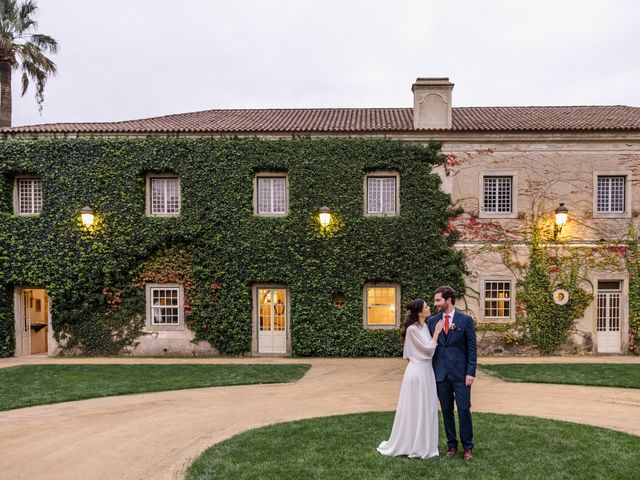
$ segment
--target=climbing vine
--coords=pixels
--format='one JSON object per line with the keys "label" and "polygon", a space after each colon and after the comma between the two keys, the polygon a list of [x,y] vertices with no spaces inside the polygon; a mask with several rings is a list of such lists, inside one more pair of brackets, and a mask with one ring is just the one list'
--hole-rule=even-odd
{"label": "climbing vine", "polygon": [[[441,191],[439,177],[431,172],[433,165],[444,161],[437,144],[426,146],[376,139],[298,139],[288,140],[181,138],[116,139],[100,138],[5,140],[0,143],[0,286],[4,295],[0,307],[0,355],[12,355],[15,342],[11,295],[15,286],[35,286],[46,289],[51,299],[52,328],[69,353],[114,354],[135,348],[135,340],[144,329],[146,313],[144,283],[182,283],[185,293],[185,320],[198,342],[206,340],[222,354],[240,354],[250,351],[253,325],[251,289],[254,283],[278,283],[289,287],[292,348],[295,356],[389,356],[401,352],[397,330],[371,330],[363,327],[363,290],[367,282],[388,282],[400,284],[403,305],[416,296],[429,297],[437,286],[447,282],[462,292],[464,267],[461,255],[454,250],[455,233],[447,233],[450,197]],[[395,217],[368,217],[363,214],[363,178],[371,171],[394,171],[400,174],[400,215]],[[173,172],[180,177],[182,205],[180,215],[171,219],[145,216],[145,175],[151,172]],[[253,215],[253,184],[255,172],[287,171],[289,190],[289,214],[280,218]],[[44,190],[42,214],[32,217],[15,216],[12,207],[13,178],[20,173],[41,176]],[[335,221],[331,228],[321,232],[317,220],[318,209],[325,204],[331,208]],[[78,212],[87,203],[96,211],[96,224],[89,230],[80,225]],[[332,297],[338,291],[347,298],[344,308],[333,308]]]}
{"label": "climbing vine", "polygon": [[628,243],[628,247],[625,253],[625,260],[629,274],[629,352],[636,354],[640,354],[640,248],[638,242],[638,238],[633,226],[630,230],[630,239]]}

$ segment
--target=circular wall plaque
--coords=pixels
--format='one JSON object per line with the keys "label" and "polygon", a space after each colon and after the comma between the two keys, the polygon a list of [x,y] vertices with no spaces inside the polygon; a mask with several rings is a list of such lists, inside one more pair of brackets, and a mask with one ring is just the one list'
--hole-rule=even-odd
{"label": "circular wall plaque", "polygon": [[569,295],[567,291],[563,289],[558,289],[553,292],[553,299],[555,303],[559,305],[563,305],[567,303],[569,299]]}

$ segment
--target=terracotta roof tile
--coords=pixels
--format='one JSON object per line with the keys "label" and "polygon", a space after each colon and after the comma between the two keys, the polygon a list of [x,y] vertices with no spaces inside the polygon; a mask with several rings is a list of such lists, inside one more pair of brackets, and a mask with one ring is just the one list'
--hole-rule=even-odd
{"label": "terracotta roof tile", "polygon": [[[211,110],[120,122],[82,123],[60,123],[22,126],[0,129],[0,133],[82,133],[103,134],[198,133],[307,133],[414,132],[412,108],[324,108],[320,109],[251,109]],[[452,109],[452,131],[529,131],[570,130],[640,130],[640,108],[624,106],[574,106],[562,107],[548,106],[544,107],[464,107]]]}

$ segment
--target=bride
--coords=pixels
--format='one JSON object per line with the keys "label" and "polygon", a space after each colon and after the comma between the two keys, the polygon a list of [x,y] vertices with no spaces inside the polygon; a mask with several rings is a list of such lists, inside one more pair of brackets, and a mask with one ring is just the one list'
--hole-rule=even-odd
{"label": "bride", "polygon": [[429,306],[423,299],[415,299],[408,304],[406,321],[402,333],[404,341],[403,358],[409,361],[405,371],[390,438],[382,442],[377,449],[381,454],[389,456],[407,455],[411,457],[426,459],[438,456],[438,421],[436,383],[431,361],[437,345],[438,338],[443,328],[443,320],[437,323],[432,337],[424,320],[431,314]]}

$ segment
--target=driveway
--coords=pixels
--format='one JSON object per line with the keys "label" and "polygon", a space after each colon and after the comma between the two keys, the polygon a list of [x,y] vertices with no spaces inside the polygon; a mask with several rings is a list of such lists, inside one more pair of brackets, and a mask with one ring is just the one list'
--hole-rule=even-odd
{"label": "driveway", "polygon": [[[0,367],[32,363],[307,363],[313,366],[303,379],[293,384],[221,387],[102,398],[0,412],[0,480],[35,479],[59,480],[115,479],[181,479],[190,462],[209,446],[248,429],[275,423],[313,417],[369,411],[394,410],[405,364],[402,359],[135,359],[65,359],[29,357],[0,360]],[[640,390],[591,387],[506,383],[479,372],[473,395],[473,411],[529,415],[601,426],[640,435]],[[611,362],[640,363],[640,358],[624,357],[543,358],[543,361]],[[541,359],[510,359],[483,358],[480,363],[506,363],[539,362]]]}

